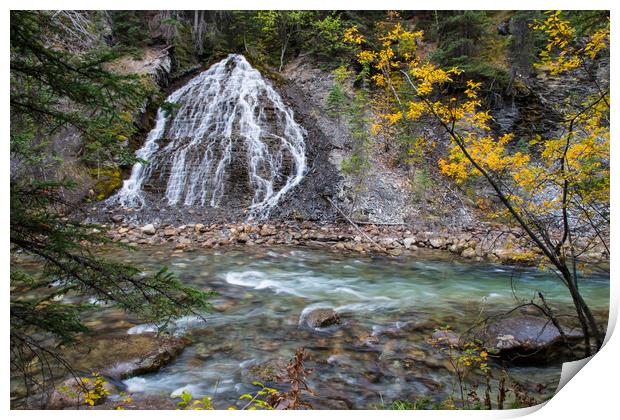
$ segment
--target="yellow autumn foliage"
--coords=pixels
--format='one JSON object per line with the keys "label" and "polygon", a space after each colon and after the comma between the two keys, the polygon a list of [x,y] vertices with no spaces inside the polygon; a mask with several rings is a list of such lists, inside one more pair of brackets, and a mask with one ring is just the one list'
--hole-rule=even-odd
{"label": "yellow autumn foliage", "polygon": [[[559,214],[569,205],[579,206],[579,212],[590,203],[609,203],[609,92],[600,92],[586,98],[577,110],[565,115],[566,126],[561,137],[549,139],[534,138],[524,141],[530,148],[515,148],[515,139],[511,133],[498,137],[491,134],[490,124],[492,119],[489,109],[483,109],[479,94],[483,83],[472,80],[466,81],[463,97],[442,99],[442,94],[461,72],[458,68],[443,69],[430,62],[422,62],[415,54],[424,33],[406,29],[399,23],[386,25],[385,32],[378,37],[380,47],[375,50],[369,48],[365,39],[354,27],[345,32],[345,41],[359,46],[358,62],[375,70],[370,79],[381,92],[374,106],[380,116],[372,126],[372,133],[391,132],[397,127],[429,117],[439,123],[450,136],[452,144],[438,163],[441,172],[459,182],[484,174],[499,183],[505,190],[505,196],[520,213],[543,218]],[[547,40],[536,67],[553,75],[579,69],[584,64],[600,55],[609,46],[609,26],[595,31],[583,42],[576,42],[575,31],[559,12],[548,12],[545,20],[532,25],[533,29],[546,34]],[[435,142],[419,142],[414,153],[420,153],[420,147],[434,147]],[[493,217],[508,216],[508,211],[494,210]]]}

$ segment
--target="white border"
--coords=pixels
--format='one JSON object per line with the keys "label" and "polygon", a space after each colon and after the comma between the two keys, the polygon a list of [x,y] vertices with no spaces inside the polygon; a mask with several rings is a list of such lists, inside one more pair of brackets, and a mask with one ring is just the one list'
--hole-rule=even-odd
{"label": "white border", "polygon": [[[508,2],[504,3],[475,0],[462,1],[446,0],[439,2],[418,2],[411,0],[394,0],[381,2],[365,0],[318,0],[302,2],[291,0],[253,1],[229,0],[223,3],[215,2],[179,0],[173,2],[160,0],[138,1],[101,0],[81,1],[38,1],[25,0],[6,5],[2,19],[4,34],[1,57],[6,61],[3,67],[5,83],[2,87],[3,94],[4,146],[2,150],[4,166],[0,195],[3,199],[3,205],[0,209],[2,220],[0,227],[3,255],[7,263],[3,269],[5,286],[3,334],[7,337],[9,330],[9,299],[8,292],[9,266],[9,151],[8,147],[9,109],[6,99],[9,95],[8,71],[9,43],[9,8],[20,9],[147,9],[151,10],[175,8],[180,10],[207,9],[324,9],[353,10],[376,9],[388,10],[463,9],[565,9],[607,9],[612,11],[612,42],[611,69],[617,69],[617,56],[615,22],[617,15],[614,6],[618,2],[593,0],[587,1],[544,1],[522,0],[517,3]],[[268,416],[295,418],[324,418],[328,416],[349,417],[359,419],[369,419],[378,415],[393,418],[457,418],[461,419],[482,418],[510,418],[530,414],[529,418],[546,420],[551,416],[566,419],[609,419],[617,410],[617,378],[620,371],[616,355],[620,354],[620,342],[618,337],[608,334],[604,348],[585,365],[576,378],[568,382],[546,405],[519,410],[481,412],[461,411],[380,411],[362,411],[332,412],[321,411],[293,412],[235,412],[231,411],[199,412],[173,412],[177,417],[214,418],[252,418]],[[10,415],[16,418],[33,418],[43,414],[50,419],[76,418],[84,413],[93,418],[117,416],[138,418],[146,415],[158,419],[171,415],[165,411],[102,411],[48,411],[44,413],[35,411],[11,411]],[[618,262],[611,259],[611,293],[609,331],[613,330],[616,323],[618,311],[618,288],[614,276],[618,271]],[[7,367],[1,382],[0,394],[5,402],[5,410],[9,411],[9,347],[6,341],[0,357]],[[611,188],[612,214],[617,214],[618,180],[615,158],[612,158]],[[614,249],[618,238],[616,224],[612,222],[611,241]],[[616,156],[618,147],[612,137],[611,148],[612,156]],[[612,127],[618,127],[618,113],[612,113]],[[612,71],[611,84],[615,86],[616,77]],[[612,90],[612,100],[615,105],[616,91]]]}

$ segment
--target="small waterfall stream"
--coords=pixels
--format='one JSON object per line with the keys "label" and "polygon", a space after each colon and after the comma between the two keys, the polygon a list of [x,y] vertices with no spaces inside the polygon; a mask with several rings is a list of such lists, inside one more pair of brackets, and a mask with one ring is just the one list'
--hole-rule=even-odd
{"label": "small waterfall stream", "polygon": [[215,64],[169,96],[165,102],[175,104],[172,116],[162,108],[158,110],[155,126],[135,156],[144,161],[135,164],[130,177],[111,201],[127,208],[140,208],[147,205],[147,190],[152,192],[169,206],[204,206],[219,207],[229,196],[244,197],[250,218],[264,218],[283,196],[300,182],[306,169],[304,130],[294,119],[292,111],[285,105],[279,95],[241,55],[230,55],[223,60]]}

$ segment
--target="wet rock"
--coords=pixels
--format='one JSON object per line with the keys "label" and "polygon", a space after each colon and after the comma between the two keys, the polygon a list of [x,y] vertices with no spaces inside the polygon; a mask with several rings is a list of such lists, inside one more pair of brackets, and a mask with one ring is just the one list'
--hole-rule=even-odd
{"label": "wet rock", "polygon": [[277,359],[272,359],[260,364],[249,367],[246,374],[252,381],[257,380],[266,383],[278,383],[282,384],[287,382],[287,368],[288,364],[287,361],[282,358],[275,358]]}
{"label": "wet rock", "polygon": [[189,343],[189,339],[160,335],[159,337],[153,333],[144,333],[102,338],[95,338],[87,340],[68,350],[63,355],[72,365],[77,370],[91,372],[96,371],[115,379],[123,379],[133,376],[157,371],[178,356]]}
{"label": "wet rock", "polygon": [[[46,408],[55,410],[74,407],[89,405],[85,400],[85,393],[95,390],[94,379],[90,377],[80,377],[78,378],[69,378],[54,388],[50,395]],[[116,387],[107,381],[102,385],[106,391],[111,394],[116,392]],[[100,395],[102,396],[94,401],[95,405],[103,404],[106,400],[106,395]]]}
{"label": "wet rock", "polygon": [[304,319],[302,319],[302,323],[305,323],[308,327],[313,328],[323,328],[338,324],[340,323],[340,316],[335,310],[328,308],[317,308],[305,315]]}
{"label": "wet rock", "polygon": [[444,331],[440,330],[435,332],[431,335],[431,339],[435,341],[440,345],[448,345],[454,347],[459,346],[459,336],[453,332],[449,331]]}
{"label": "wet rock", "polygon": [[218,312],[225,312],[232,308],[235,304],[231,301],[227,301],[225,302],[217,303],[212,305],[213,310],[214,310]]}
{"label": "wet rock", "polygon": [[408,375],[405,379],[407,383],[412,385],[416,388],[420,390],[422,395],[427,395],[430,393],[435,393],[443,388],[443,386],[441,383],[430,378],[417,375]]}
{"label": "wet rock", "polygon": [[176,245],[175,248],[175,250],[184,250],[188,249],[192,246],[192,242],[191,239],[183,237],[179,241]]}
{"label": "wet rock", "polygon": [[[502,319],[491,324],[482,332],[481,338],[485,346],[492,352],[503,358],[516,362],[534,362],[565,359],[571,356],[569,350],[566,346],[558,329],[546,318],[527,315]],[[567,328],[562,328],[569,344],[575,344],[581,340],[583,336],[580,331]]]}
{"label": "wet rock", "polygon": [[142,233],[149,235],[154,235],[156,232],[155,226],[152,224],[147,224],[140,229]]}
{"label": "wet rock", "polygon": [[327,359],[327,363],[332,364],[330,365],[345,366],[353,366],[354,364],[350,357],[348,355],[344,354],[331,354]]}
{"label": "wet rock", "polygon": [[113,215],[111,218],[111,220],[115,223],[121,223],[124,219],[125,218],[121,215]]}

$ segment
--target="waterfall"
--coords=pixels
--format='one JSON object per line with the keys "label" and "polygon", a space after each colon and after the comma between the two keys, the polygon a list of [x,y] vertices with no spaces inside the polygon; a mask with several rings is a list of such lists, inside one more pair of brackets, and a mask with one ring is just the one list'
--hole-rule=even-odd
{"label": "waterfall", "polygon": [[306,169],[304,130],[294,119],[292,111],[285,105],[279,95],[241,55],[230,55],[200,74],[168,97],[165,102],[175,105],[158,111],[155,124],[141,149],[135,153],[139,161],[133,166],[130,178],[124,181],[122,188],[111,200],[127,208],[141,208],[147,205],[147,188],[169,206],[206,206],[217,207],[223,204],[227,195],[248,195],[249,218],[264,218],[283,196],[300,182]]}

